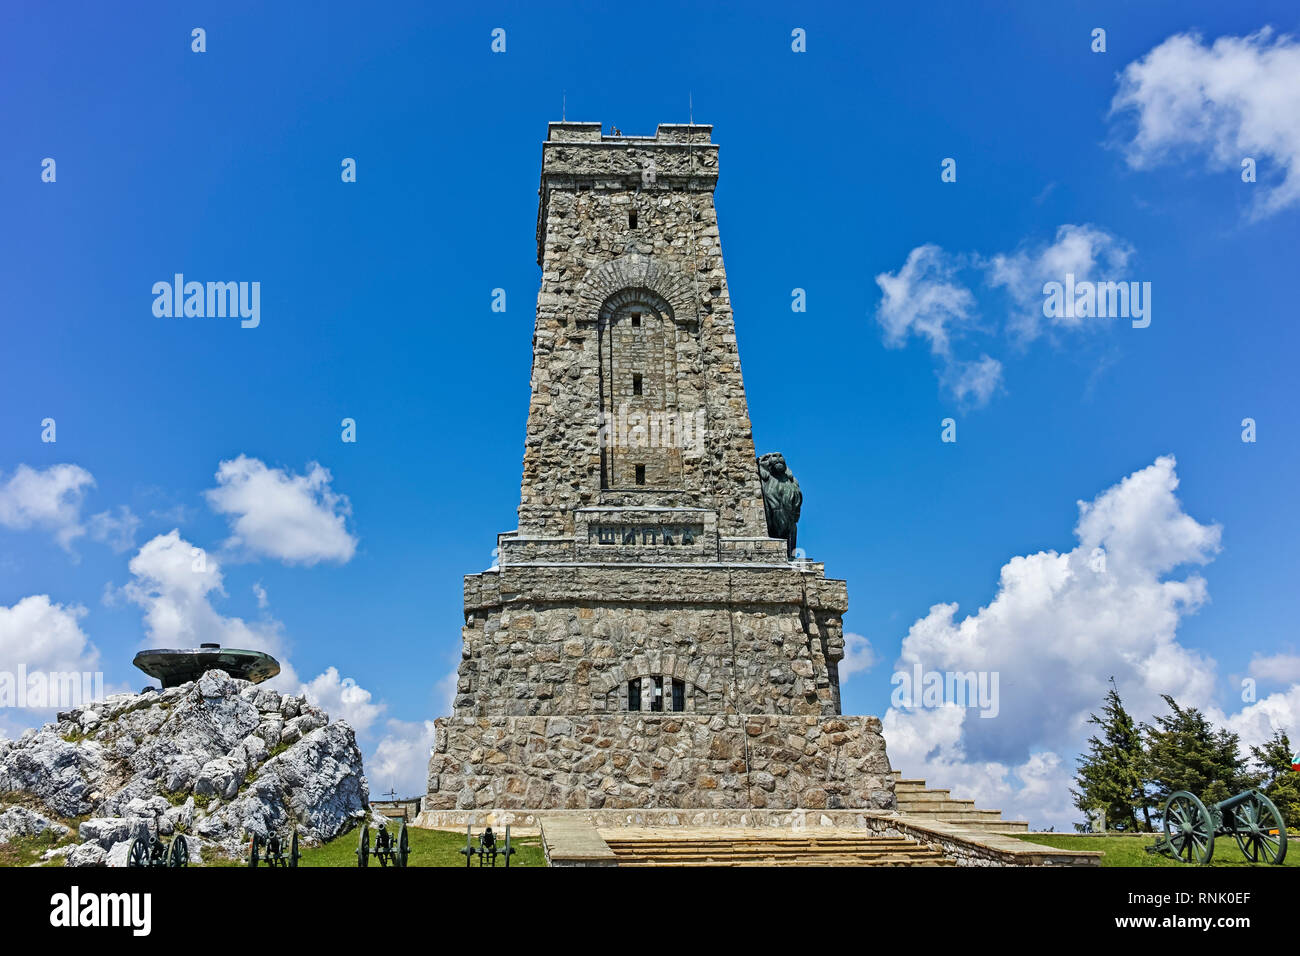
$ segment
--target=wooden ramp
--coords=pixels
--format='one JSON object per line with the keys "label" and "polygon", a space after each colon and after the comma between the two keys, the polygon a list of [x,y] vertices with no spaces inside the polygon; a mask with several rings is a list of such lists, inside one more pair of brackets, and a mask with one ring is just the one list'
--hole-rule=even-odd
{"label": "wooden ramp", "polygon": [[600,834],[614,854],[620,867],[647,866],[948,866],[955,865],[940,853],[916,842],[899,837],[875,836],[852,830],[822,829],[794,832],[786,830],[727,828],[691,828],[687,830],[619,828],[601,830]]}

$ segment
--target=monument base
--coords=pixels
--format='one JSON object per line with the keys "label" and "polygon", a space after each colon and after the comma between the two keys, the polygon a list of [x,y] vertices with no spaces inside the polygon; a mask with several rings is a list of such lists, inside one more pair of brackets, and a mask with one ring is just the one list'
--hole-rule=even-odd
{"label": "monument base", "polygon": [[895,807],[894,785],[878,718],[859,716],[725,715],[644,712],[639,714],[517,717],[509,716],[439,718],[424,810],[669,809],[890,810]]}

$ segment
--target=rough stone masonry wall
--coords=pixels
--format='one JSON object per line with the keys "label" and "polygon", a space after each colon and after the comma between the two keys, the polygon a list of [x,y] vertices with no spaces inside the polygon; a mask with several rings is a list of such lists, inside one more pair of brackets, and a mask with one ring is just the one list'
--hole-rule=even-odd
{"label": "rough stone masonry wall", "polygon": [[[622,496],[602,494],[599,440],[599,312],[603,303],[623,289],[643,287],[661,296],[672,308],[675,320],[692,338],[676,365],[680,380],[698,381],[707,435],[705,456],[691,462],[683,493],[637,492],[636,504],[717,508],[723,536],[761,536],[766,533],[748,413],[712,195],[717,173],[716,147],[706,143],[707,133],[667,134],[663,141],[627,140],[591,142],[589,130],[579,130],[565,143],[564,127],[552,127],[552,140],[544,146],[540,223],[542,281],[537,303],[532,381],[519,514],[521,533],[572,535],[573,508],[624,502]],[[642,170],[652,161],[657,174],[653,182],[643,182]],[[629,211],[638,211],[637,228],[630,228]]]}
{"label": "rough stone masonry wall", "polygon": [[626,710],[626,682],[638,678],[664,677],[666,692],[673,677],[686,683],[686,712],[831,716],[840,712],[837,664],[844,655],[841,616],[847,604],[842,582],[802,574],[790,568],[761,568],[509,567],[466,578],[466,622],[455,706],[457,716],[591,714]]}
{"label": "rough stone masonry wall", "polygon": [[[698,713],[829,715],[839,712],[819,632],[804,633],[798,606],[756,605],[738,607],[666,604],[655,607],[564,605],[517,605],[466,624],[456,700],[458,714],[501,715],[583,714],[626,710],[626,682],[635,678],[680,679],[686,684],[686,711]],[[838,624],[822,619],[821,628],[838,636]]]}
{"label": "rough stone masonry wall", "polygon": [[721,808],[893,809],[895,800],[880,722],[876,717],[798,717],[767,715],[642,714],[638,716],[439,718],[424,810],[524,809]]}

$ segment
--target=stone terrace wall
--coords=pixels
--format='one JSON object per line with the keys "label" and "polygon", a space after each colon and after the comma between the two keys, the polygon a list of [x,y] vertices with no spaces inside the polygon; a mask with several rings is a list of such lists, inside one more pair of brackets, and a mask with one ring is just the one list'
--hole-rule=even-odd
{"label": "stone terrace wall", "polygon": [[687,713],[834,715],[840,710],[837,664],[844,652],[841,617],[847,602],[843,582],[802,574],[787,567],[750,570],[722,568],[509,568],[466,577],[466,623],[455,707],[456,716],[582,715],[626,710],[626,682],[655,675],[686,681]]}
{"label": "stone terrace wall", "polygon": [[576,809],[656,808],[891,809],[894,805],[892,782],[880,721],[874,717],[796,717],[773,715],[699,715],[673,713],[585,717],[458,717],[439,719],[424,810],[557,808]]}

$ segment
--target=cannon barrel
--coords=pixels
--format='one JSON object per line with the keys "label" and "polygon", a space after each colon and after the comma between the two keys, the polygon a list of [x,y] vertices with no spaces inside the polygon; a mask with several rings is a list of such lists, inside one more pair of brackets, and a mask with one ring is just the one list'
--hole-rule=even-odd
{"label": "cannon barrel", "polygon": [[1252,789],[1241,792],[1217,803],[1213,805],[1213,810],[1223,811],[1227,811],[1232,809],[1239,805],[1251,800],[1256,795],[1256,791]]}

